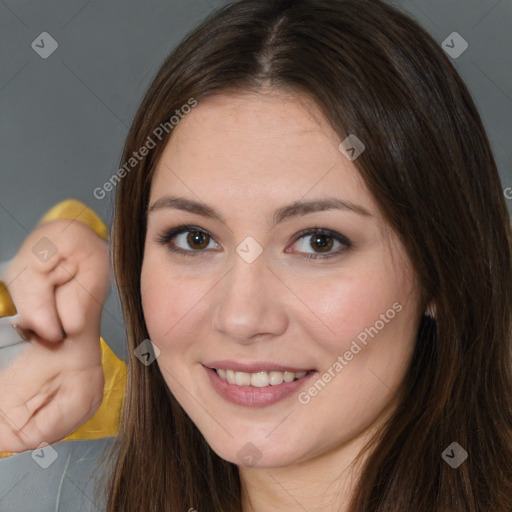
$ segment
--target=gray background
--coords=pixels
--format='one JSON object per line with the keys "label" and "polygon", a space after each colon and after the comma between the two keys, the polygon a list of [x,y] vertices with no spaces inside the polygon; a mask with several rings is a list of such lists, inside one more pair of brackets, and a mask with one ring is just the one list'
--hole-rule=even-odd
{"label": "gray background", "polygon": [[[62,199],[74,197],[89,205],[110,225],[113,208],[113,193],[100,201],[92,195],[118,168],[125,136],[142,96],[164,58],[186,33],[215,8],[224,4],[219,0],[153,0],[146,2],[131,0],[100,1],[96,0],[1,0],[0,5],[0,151],[1,156],[0,221],[0,262],[10,259],[42,214]],[[405,0],[392,2],[419,21],[440,44],[453,32],[459,33],[468,43],[468,49],[453,61],[472,93],[485,123],[499,167],[504,189],[512,186],[512,153],[510,141],[512,118],[512,4],[510,0]],[[107,440],[55,443],[57,458],[49,468],[41,469],[27,452],[0,461],[0,512],[86,511],[101,510],[101,504],[93,505],[92,471],[101,450],[111,442]],[[103,311],[102,334],[119,357],[125,358],[123,325],[116,295],[113,289]],[[30,45],[43,32],[48,32],[58,43],[57,51],[44,60]],[[512,201],[507,202],[512,213]]]}

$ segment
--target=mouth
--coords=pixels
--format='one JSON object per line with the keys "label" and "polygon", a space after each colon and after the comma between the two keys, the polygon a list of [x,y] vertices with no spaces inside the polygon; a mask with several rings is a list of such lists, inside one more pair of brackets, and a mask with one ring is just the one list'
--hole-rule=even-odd
{"label": "mouth", "polygon": [[273,386],[279,386],[285,383],[289,383],[303,379],[316,370],[308,370],[294,371],[288,370],[282,371],[278,370],[250,372],[236,371],[232,369],[222,368],[209,368],[215,372],[220,379],[232,385],[245,387],[249,386],[257,388],[263,388]]}
{"label": "mouth", "polygon": [[239,406],[250,407],[264,407],[273,405],[298,393],[318,372],[314,370],[306,370],[302,368],[288,368],[272,363],[255,363],[250,365],[227,361],[223,362],[219,362],[203,365],[213,389],[224,399]]}

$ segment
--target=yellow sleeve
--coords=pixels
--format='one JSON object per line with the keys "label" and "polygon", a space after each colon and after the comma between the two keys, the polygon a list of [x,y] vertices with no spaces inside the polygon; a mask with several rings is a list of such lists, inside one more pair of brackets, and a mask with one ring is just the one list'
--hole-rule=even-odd
{"label": "yellow sleeve", "polygon": [[[124,403],[127,371],[125,362],[119,359],[100,336],[102,356],[102,361],[105,378],[103,401],[96,413],[92,418],[63,440],[77,440],[94,439],[118,435],[121,410]],[[75,199],[69,199],[59,203],[49,210],[41,219],[38,224],[60,218],[66,218],[80,221],[86,224],[104,239],[108,240],[108,229],[99,216],[86,205]],[[0,316],[11,316],[17,313],[15,307],[4,284],[0,282]],[[0,458],[12,454],[5,452],[0,452]]]}

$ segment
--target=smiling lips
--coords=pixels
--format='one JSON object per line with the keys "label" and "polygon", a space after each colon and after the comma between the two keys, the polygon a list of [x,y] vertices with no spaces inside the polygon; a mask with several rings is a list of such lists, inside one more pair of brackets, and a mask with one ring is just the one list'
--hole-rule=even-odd
{"label": "smiling lips", "polygon": [[316,374],[316,370],[290,366],[286,367],[271,361],[246,364],[231,360],[224,360],[220,361],[213,361],[203,364],[212,386],[216,392],[226,400],[237,405],[252,407],[262,407],[274,404],[296,393]]}
{"label": "smiling lips", "polygon": [[[226,400],[237,405],[249,407],[263,407],[272,405],[298,392],[317,372],[313,370],[289,369],[260,369],[255,371],[254,365],[242,365],[232,362],[228,365],[221,364],[211,367],[204,366],[213,389]],[[241,371],[245,369],[253,371]]]}

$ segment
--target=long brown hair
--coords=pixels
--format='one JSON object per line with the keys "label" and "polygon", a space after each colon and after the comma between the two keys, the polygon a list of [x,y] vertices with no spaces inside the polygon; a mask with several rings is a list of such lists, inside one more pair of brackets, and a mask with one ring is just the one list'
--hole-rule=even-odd
{"label": "long brown hair", "polygon": [[[140,106],[126,140],[122,164],[147,143],[148,136],[192,98],[199,102],[212,94],[230,90],[257,91],[265,86],[311,96],[342,140],[349,134],[355,134],[367,148],[354,162],[389,223],[401,239],[419,279],[425,304],[435,304],[435,320],[427,315],[421,319],[415,351],[406,379],[404,400],[372,446],[349,510],[356,512],[510,512],[512,508],[512,388],[511,333],[512,283],[510,226],[497,168],[479,115],[467,89],[442,49],[418,24],[385,3],[368,0],[245,0],[228,5],[213,13],[178,46],[164,62]],[[143,366],[132,352],[148,335],[141,306],[140,283],[148,200],[153,171],[172,129],[148,154],[119,178],[113,234],[114,268],[125,319],[130,354],[126,401],[119,435],[112,450],[111,471],[106,489],[109,512],[156,512],[189,510],[224,512],[241,512],[241,487],[237,466],[218,457],[168,390],[157,364]],[[441,453],[455,441],[468,453],[468,459],[455,470],[444,461]]]}

